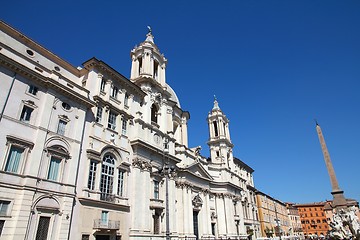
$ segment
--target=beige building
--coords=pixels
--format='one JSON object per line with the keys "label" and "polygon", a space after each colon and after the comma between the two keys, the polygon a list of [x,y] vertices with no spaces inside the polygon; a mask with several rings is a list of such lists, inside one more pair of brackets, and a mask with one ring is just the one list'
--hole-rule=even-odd
{"label": "beige building", "polygon": [[262,192],[257,191],[256,195],[257,199],[257,204],[259,212],[259,218],[261,229],[261,236],[265,237],[286,236],[293,235],[287,210],[286,204]]}
{"label": "beige building", "polygon": [[289,234],[294,236],[298,236],[303,238],[304,236],[299,212],[294,203],[286,203],[286,206],[289,219],[290,226],[289,230]]}
{"label": "beige building", "polygon": [[[201,156],[199,147],[188,147],[187,126],[190,114],[182,108],[174,90],[167,84],[166,77],[167,60],[156,45],[151,31],[146,35],[146,39],[131,51],[131,72],[129,80],[103,61],[93,58],[84,62],[81,68],[72,66],[60,58],[1,21],[0,26],[0,59],[2,86],[0,90],[0,145],[4,151],[0,151],[0,191],[5,194],[0,195],[1,210],[0,223],[2,228],[1,239],[95,239],[99,240],[132,239],[202,239],[227,238],[236,239],[255,238],[260,236],[257,201],[253,178],[253,169],[241,160],[233,156],[233,146],[230,136],[229,121],[216,100],[208,115],[210,157]],[[283,213],[279,206],[279,217]]]}

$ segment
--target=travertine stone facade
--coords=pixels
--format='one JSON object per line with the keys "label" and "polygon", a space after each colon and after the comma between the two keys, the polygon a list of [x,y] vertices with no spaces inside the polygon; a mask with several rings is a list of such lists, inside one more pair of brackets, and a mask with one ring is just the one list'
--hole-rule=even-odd
{"label": "travertine stone facade", "polygon": [[202,157],[199,147],[188,147],[187,124],[191,114],[181,108],[180,102],[174,91],[166,82],[166,68],[167,60],[156,45],[151,31],[146,35],[146,39],[131,51],[131,72],[129,80],[103,61],[93,58],[83,63],[81,68],[76,68],[1,21],[0,44],[0,107],[2,111],[0,121],[0,173],[1,207],[0,224],[4,224],[1,234],[2,239],[141,239],[165,239],[166,235],[174,239],[212,239],[221,237],[234,239],[257,238],[260,234],[256,193],[253,178],[253,169],[233,155],[233,145],[230,138],[229,121],[216,100],[208,116],[210,158]]}
{"label": "travertine stone facade", "polygon": [[[15,30],[1,22],[0,42],[0,107],[1,111],[0,126],[0,188],[1,214],[0,219],[2,226],[1,239],[35,239],[36,235],[40,239],[46,235],[50,239],[67,239],[70,231],[71,218],[75,196],[76,175],[83,136],[83,127],[86,121],[86,112],[93,106],[93,102],[88,98],[89,90],[82,86],[78,74],[78,70]],[[42,226],[48,230],[45,234],[37,227]]]}

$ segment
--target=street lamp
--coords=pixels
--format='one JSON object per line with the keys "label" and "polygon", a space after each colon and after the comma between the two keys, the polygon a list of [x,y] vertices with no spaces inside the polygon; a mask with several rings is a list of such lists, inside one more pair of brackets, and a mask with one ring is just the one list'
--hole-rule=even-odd
{"label": "street lamp", "polygon": [[169,153],[168,142],[168,140],[166,139],[164,143],[164,147],[163,156],[164,164],[162,168],[162,169],[159,170],[160,175],[164,177],[165,177],[165,207],[166,227],[166,240],[170,240],[170,233],[169,214],[169,179],[175,172],[175,168],[176,167],[172,166],[169,167],[168,159],[166,159],[166,155],[167,157]]}

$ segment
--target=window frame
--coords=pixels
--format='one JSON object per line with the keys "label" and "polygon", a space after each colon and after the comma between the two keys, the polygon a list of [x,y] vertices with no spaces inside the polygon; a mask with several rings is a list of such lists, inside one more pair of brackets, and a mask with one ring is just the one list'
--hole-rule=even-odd
{"label": "window frame", "polygon": [[54,181],[59,181],[59,177],[61,173],[61,171],[62,159],[58,157],[54,156],[51,156],[50,159],[50,161],[47,173],[47,180]]}
{"label": "window frame", "polygon": [[[63,182],[63,177],[65,173],[65,163],[66,165],[68,159],[70,159],[70,155],[67,149],[64,147],[60,145],[53,145],[46,148],[48,160],[47,168],[46,169],[46,174],[44,177],[46,180],[60,183]],[[50,179],[49,177],[51,165],[53,159],[59,160],[59,162],[60,162],[58,167],[56,179]]]}
{"label": "window frame", "polygon": [[126,92],[124,96],[124,105],[125,107],[129,107],[129,99],[130,97],[128,93]]}
{"label": "window frame", "polygon": [[119,88],[117,86],[113,85],[111,89],[111,93],[110,96],[115,99],[117,99],[119,92]]}
{"label": "window frame", "polygon": [[18,173],[19,171],[19,166],[21,170],[21,167],[23,160],[22,160],[24,155],[25,149],[21,147],[13,145],[11,147],[10,145],[9,151],[7,155],[6,162],[5,161],[4,171],[11,173]]}
{"label": "window frame", "polygon": [[[10,214],[13,202],[11,200],[5,199],[0,199],[0,217],[8,217],[12,215]],[[6,209],[4,211],[2,210],[4,205],[6,205]],[[5,203],[7,204],[4,204]]]}
{"label": "window frame", "polygon": [[122,134],[125,135],[127,134],[127,118],[126,117],[122,117]]}
{"label": "window frame", "polygon": [[107,200],[110,196],[114,195],[114,182],[116,175],[115,177],[115,172],[116,166],[115,168],[116,159],[112,154],[108,153],[106,153],[103,157],[103,159],[101,167],[100,181],[100,185],[99,189],[101,194],[100,199],[103,200]]}
{"label": "window frame", "polygon": [[160,198],[160,182],[158,180],[154,179],[153,182],[153,195],[154,199],[159,200]]}
{"label": "window frame", "polygon": [[64,136],[66,132],[66,128],[68,121],[66,121],[63,119],[59,119],[57,127],[57,134],[62,135]]}
{"label": "window frame", "polygon": [[19,121],[26,123],[32,123],[33,121],[34,115],[35,110],[37,107],[33,101],[29,100],[22,100],[21,109],[21,110],[19,113]]}
{"label": "window frame", "polygon": [[[27,160],[28,156],[32,149],[34,145],[35,144],[31,142],[11,135],[7,135],[6,138],[7,139],[6,146],[7,146],[6,153],[4,157],[3,165],[1,169],[6,172],[9,173],[18,174],[22,174],[24,170]],[[11,171],[6,171],[6,167],[8,163],[8,160],[10,152],[12,147],[17,147],[15,148],[23,149],[23,151],[21,155],[20,162],[16,171],[15,172]]]}
{"label": "window frame", "polygon": [[118,170],[117,183],[117,195],[121,197],[123,197],[125,194],[125,183],[126,171],[123,169],[119,168]]}
{"label": "window frame", "polygon": [[26,123],[30,122],[31,118],[31,115],[34,110],[34,109],[26,105],[23,105],[19,120],[23,122],[27,122]]}
{"label": "window frame", "polygon": [[37,96],[38,92],[39,92],[39,88],[36,86],[32,84],[29,84],[28,87],[27,93],[33,96]]}
{"label": "window frame", "polygon": [[112,130],[115,130],[116,129],[116,125],[117,117],[118,115],[113,111],[109,110],[108,122],[108,126],[107,127]]}
{"label": "window frame", "polygon": [[105,92],[106,80],[103,78],[102,77],[100,84],[100,90],[101,92]]}
{"label": "window frame", "polygon": [[89,171],[88,180],[88,184],[87,186],[89,190],[95,190],[96,184],[96,177],[98,161],[91,159],[90,158]]}
{"label": "window frame", "polygon": [[96,122],[101,124],[102,123],[103,113],[103,107],[99,106],[97,106],[96,114],[95,119]]}

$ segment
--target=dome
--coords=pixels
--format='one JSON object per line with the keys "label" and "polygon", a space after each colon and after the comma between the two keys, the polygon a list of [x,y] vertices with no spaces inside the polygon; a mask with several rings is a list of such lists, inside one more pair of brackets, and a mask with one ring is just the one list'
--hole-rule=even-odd
{"label": "dome", "polygon": [[172,88],[167,84],[168,91],[170,94],[171,95],[170,100],[171,100],[177,103],[178,107],[181,108],[181,106],[178,98],[176,94]]}

